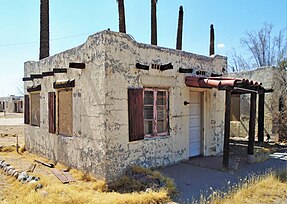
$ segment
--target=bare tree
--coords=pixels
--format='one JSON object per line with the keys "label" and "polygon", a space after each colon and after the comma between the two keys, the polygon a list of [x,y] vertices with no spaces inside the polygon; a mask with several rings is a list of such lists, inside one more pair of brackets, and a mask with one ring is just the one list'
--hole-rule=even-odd
{"label": "bare tree", "polygon": [[276,124],[275,127],[279,137],[279,141],[287,141],[287,136],[286,132],[287,128],[287,109],[286,111],[287,105],[287,75],[286,68],[287,60],[283,60],[282,63],[286,65],[278,68],[280,69],[276,73],[274,77],[274,89],[275,91],[274,104],[276,108],[276,100],[278,100],[279,104],[278,103],[278,108],[275,113],[273,120],[273,123]]}
{"label": "bare tree", "polygon": [[232,72],[236,72],[250,70],[249,65],[248,63],[242,55],[238,55],[233,47],[232,50],[231,50],[229,59],[228,68],[229,69],[228,71]]}
{"label": "bare tree", "polygon": [[274,66],[276,67],[283,66],[282,62],[287,59],[287,41],[284,37],[283,30],[279,31],[277,35],[273,36],[272,33],[273,25],[265,23],[262,28],[257,31],[247,31],[246,36],[241,39],[241,45],[246,49],[250,56],[243,57],[240,55],[236,54],[236,51],[232,51],[230,64],[229,71],[239,71],[249,69],[253,69],[257,67],[268,66]]}
{"label": "bare tree", "polygon": [[24,94],[24,85],[22,81],[20,81],[16,83],[17,94],[21,95],[22,97]]}

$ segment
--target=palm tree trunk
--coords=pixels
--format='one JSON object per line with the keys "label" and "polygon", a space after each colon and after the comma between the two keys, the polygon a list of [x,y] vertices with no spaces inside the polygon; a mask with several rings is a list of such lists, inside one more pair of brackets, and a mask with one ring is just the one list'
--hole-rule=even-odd
{"label": "palm tree trunk", "polygon": [[151,0],[151,44],[153,45],[157,45],[157,19],[156,8],[157,0]]}
{"label": "palm tree trunk", "polygon": [[181,5],[179,9],[178,25],[177,36],[176,49],[181,50],[182,50],[182,40],[183,24],[183,8]]}
{"label": "palm tree trunk", "polygon": [[213,55],[214,53],[214,37],[215,39],[214,34],[214,28],[212,23],[210,26],[210,44],[209,55]]}
{"label": "palm tree trunk", "polygon": [[125,17],[125,11],[124,4],[124,0],[117,0],[118,4],[119,21],[119,32],[126,33]]}
{"label": "palm tree trunk", "polygon": [[40,50],[39,59],[41,59],[45,58],[49,56],[49,0],[41,0],[40,9]]}

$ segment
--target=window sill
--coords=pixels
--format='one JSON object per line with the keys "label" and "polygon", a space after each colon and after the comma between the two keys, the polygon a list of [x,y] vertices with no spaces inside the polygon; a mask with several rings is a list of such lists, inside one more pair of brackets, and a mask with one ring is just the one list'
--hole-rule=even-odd
{"label": "window sill", "polygon": [[144,140],[150,140],[161,139],[165,139],[170,137],[170,134],[164,134],[166,135],[160,135],[150,136],[146,136],[145,135]]}
{"label": "window sill", "polygon": [[36,128],[40,128],[40,125],[26,124]]}
{"label": "window sill", "polygon": [[[73,138],[73,136],[71,136],[60,134],[58,134],[56,135],[61,137],[68,138]],[[56,133],[55,132],[55,134],[56,134]]]}

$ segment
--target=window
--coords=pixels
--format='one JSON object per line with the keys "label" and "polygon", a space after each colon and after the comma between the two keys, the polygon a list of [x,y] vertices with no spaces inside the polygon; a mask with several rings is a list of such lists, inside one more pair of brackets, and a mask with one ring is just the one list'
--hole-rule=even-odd
{"label": "window", "polygon": [[58,93],[58,134],[66,136],[72,136],[73,134],[73,107],[72,94],[72,90],[70,89],[65,89],[63,90],[59,90]]}
{"label": "window", "polygon": [[40,93],[31,93],[30,97],[31,103],[31,107],[30,105],[31,110],[30,115],[31,113],[31,123],[29,124],[36,126],[40,126]]}
{"label": "window", "polygon": [[146,88],[148,89],[144,89],[144,132],[145,136],[149,136],[164,135],[168,133],[168,90],[154,89]]}
{"label": "window", "polygon": [[232,95],[231,100],[231,121],[240,121],[240,95]]}
{"label": "window", "polygon": [[143,140],[145,136],[149,137],[161,135],[166,135],[168,132],[168,91],[163,89],[147,88],[145,89],[139,88],[135,89],[128,89],[128,105],[129,127],[129,141]]}

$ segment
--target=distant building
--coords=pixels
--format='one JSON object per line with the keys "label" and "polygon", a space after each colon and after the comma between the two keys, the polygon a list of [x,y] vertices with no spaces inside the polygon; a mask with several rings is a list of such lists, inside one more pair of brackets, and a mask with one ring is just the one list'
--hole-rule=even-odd
{"label": "distant building", "polygon": [[23,103],[24,96],[19,96],[11,95],[8,97],[0,97],[0,112],[4,112],[4,111],[8,113],[23,113],[24,108]]}
{"label": "distant building", "polygon": [[[246,71],[231,73],[228,75],[231,77],[237,77],[251,79],[255,81],[259,81],[263,83],[265,87],[270,88],[274,90],[272,93],[266,94],[265,98],[264,109],[264,136],[266,140],[267,135],[271,136],[276,136],[278,127],[277,116],[278,112],[287,105],[286,101],[282,101],[282,89],[285,89],[286,83],[284,79],[286,78],[286,73],[280,71],[280,69],[273,67],[261,67],[254,70]],[[249,124],[250,116],[249,118],[250,106],[250,95],[232,95],[231,122],[231,137],[248,137],[249,128]],[[258,128],[256,124],[256,128],[255,130],[257,135]],[[256,112],[258,112],[258,108],[257,106]],[[279,105],[284,103],[285,105]],[[259,100],[257,97],[257,101]]]}

